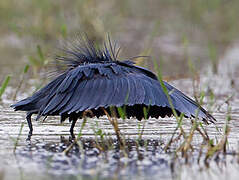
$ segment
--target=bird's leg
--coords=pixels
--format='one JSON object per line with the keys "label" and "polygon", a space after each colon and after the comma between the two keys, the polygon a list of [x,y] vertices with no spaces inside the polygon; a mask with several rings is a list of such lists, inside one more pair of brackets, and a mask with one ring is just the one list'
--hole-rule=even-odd
{"label": "bird's leg", "polygon": [[75,139],[74,130],[75,125],[77,120],[77,118],[72,118],[72,123],[70,128],[70,132],[72,139]]}
{"label": "bird's leg", "polygon": [[27,140],[31,140],[31,138],[33,130],[32,124],[31,117],[33,113],[31,112],[27,112],[27,113],[26,117],[29,129],[28,137]]}

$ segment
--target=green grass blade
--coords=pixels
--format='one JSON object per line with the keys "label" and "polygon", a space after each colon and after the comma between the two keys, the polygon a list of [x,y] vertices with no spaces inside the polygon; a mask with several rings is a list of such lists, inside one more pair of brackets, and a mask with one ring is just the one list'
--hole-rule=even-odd
{"label": "green grass blade", "polygon": [[28,71],[30,66],[28,65],[30,64],[26,64],[24,68],[24,71],[23,71],[25,75]]}
{"label": "green grass blade", "polygon": [[42,49],[40,45],[37,45],[37,50],[38,56],[39,56],[42,63],[44,63],[45,58],[43,54]]}
{"label": "green grass blade", "polygon": [[6,88],[9,83],[9,82],[11,78],[11,77],[9,74],[5,79],[3,83],[2,84],[2,85],[0,89],[0,99],[1,97],[5,91]]}
{"label": "green grass blade", "polygon": [[120,116],[123,120],[126,119],[126,106],[122,107],[124,108],[120,107],[117,107],[118,112]]}

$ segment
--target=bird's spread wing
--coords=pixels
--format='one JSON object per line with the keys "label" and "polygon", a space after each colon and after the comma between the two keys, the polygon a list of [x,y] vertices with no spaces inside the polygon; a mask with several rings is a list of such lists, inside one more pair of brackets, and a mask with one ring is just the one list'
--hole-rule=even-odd
{"label": "bird's spread wing", "polygon": [[[80,66],[57,78],[50,83],[31,97],[24,100],[14,105],[17,110],[25,105],[29,104],[35,107],[38,107],[38,113],[44,116],[51,115],[59,115],[75,113],[79,113],[89,109],[94,109],[96,110],[101,107],[108,108],[106,107],[113,106],[120,107],[125,105],[128,106],[142,105],[156,107],[160,107],[160,110],[171,108],[168,100],[158,80],[150,77],[144,72],[140,72],[140,69],[134,66],[130,67],[113,63],[107,64],[91,64],[87,66]],[[202,108],[194,101],[164,81],[164,83],[169,92],[173,105],[177,112],[183,113],[188,117],[196,117],[196,111],[198,111],[198,116],[204,119],[211,118],[206,111]],[[160,116],[163,112],[158,112]],[[157,114],[157,111],[152,113]],[[166,114],[173,114],[171,112]],[[27,111],[30,108],[29,105]]]}
{"label": "bird's spread wing", "polygon": [[169,92],[173,107],[171,107],[168,99],[164,92],[162,87],[155,74],[145,68],[137,66],[131,61],[118,61],[117,58],[116,44],[113,47],[109,38],[109,48],[105,45],[103,49],[98,47],[87,38],[80,43],[77,41],[62,51],[60,56],[56,56],[56,63],[62,70],[66,65],[67,69],[55,79],[30,97],[23,100],[13,105],[15,110],[27,111],[33,113],[38,113],[38,116],[61,115],[63,118],[70,117],[77,113],[80,117],[82,112],[89,109],[94,111],[97,117],[102,115],[101,107],[108,108],[111,106],[121,107],[126,106],[128,117],[133,116],[141,120],[144,116],[142,112],[143,107],[150,107],[149,112],[149,116],[156,117],[168,115],[173,115],[172,108],[175,108],[177,114],[182,113],[188,117],[198,117],[205,120],[214,121],[215,119],[205,110],[193,100],[172,86],[165,82],[163,82]]}

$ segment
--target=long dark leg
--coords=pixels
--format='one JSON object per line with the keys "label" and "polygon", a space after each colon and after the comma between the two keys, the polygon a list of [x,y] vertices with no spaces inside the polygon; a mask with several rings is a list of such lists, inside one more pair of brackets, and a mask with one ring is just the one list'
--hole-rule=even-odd
{"label": "long dark leg", "polygon": [[77,120],[77,118],[72,118],[72,123],[70,129],[70,133],[73,139],[75,139],[74,130],[75,125]]}
{"label": "long dark leg", "polygon": [[31,138],[33,130],[32,124],[31,117],[33,113],[31,112],[27,112],[27,113],[26,117],[29,128],[29,131],[27,140],[31,140]]}

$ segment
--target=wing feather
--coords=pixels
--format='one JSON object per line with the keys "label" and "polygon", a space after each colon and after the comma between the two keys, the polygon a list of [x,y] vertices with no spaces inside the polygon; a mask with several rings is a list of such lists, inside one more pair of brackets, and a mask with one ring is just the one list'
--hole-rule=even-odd
{"label": "wing feather", "polygon": [[126,89],[128,85],[126,85],[126,81],[125,81],[124,77],[120,76],[116,76],[118,77],[115,77],[115,79],[113,83],[114,91],[113,93],[112,91],[112,96],[110,100],[109,101],[109,105],[113,105],[119,107],[119,106],[123,106],[125,104],[127,93],[126,95],[127,91]]}
{"label": "wing feather", "polygon": [[92,104],[93,108],[96,109],[102,106],[102,101],[104,97],[106,92],[105,92],[107,87],[106,77],[102,77],[101,79],[100,77],[100,81],[99,88],[97,92],[97,97],[95,98],[93,103]]}
{"label": "wing feather", "polygon": [[206,112],[206,110],[205,110],[193,100],[184,94],[183,93],[172,86],[165,82],[164,83],[165,85],[169,91],[173,91],[172,95],[171,96],[177,97],[179,101],[183,103],[187,112],[184,109],[183,113],[188,114],[188,117],[194,116],[195,118],[196,114],[196,111],[199,110],[198,112],[198,116],[201,118],[207,119],[208,118],[214,119],[213,117]]}
{"label": "wing feather", "polygon": [[62,74],[43,88],[38,91],[32,95],[32,96],[22,100],[19,102],[11,106],[15,108],[15,110],[31,111],[32,110],[39,109],[48,99],[52,97],[55,91],[55,90],[59,85],[64,78],[65,78],[66,74]]}
{"label": "wing feather", "polygon": [[94,74],[94,69],[92,69],[89,67],[90,68],[85,68],[84,67],[83,72],[85,76],[85,77],[89,78],[93,78],[92,77]]}
{"label": "wing feather", "polygon": [[[67,96],[73,96],[71,95],[75,92],[73,91],[70,92],[57,93],[56,93],[54,97],[48,102],[42,113],[42,115],[52,114],[53,112],[57,110],[60,105],[61,107],[61,104],[65,104],[64,102]],[[74,84],[76,83],[71,83],[71,84],[69,88],[72,88],[70,87],[76,85]]]}
{"label": "wing feather", "polygon": [[106,82],[105,93],[103,97],[102,96],[101,106],[103,107],[107,107],[112,105],[112,102],[111,104],[110,100],[114,92],[114,79],[112,78],[106,78],[105,80]]}
{"label": "wing feather", "polygon": [[143,77],[144,82],[148,82],[147,83],[152,92],[152,95],[154,100],[151,105],[155,105],[159,106],[164,107],[169,105],[167,98],[162,89],[162,87],[161,87],[159,82],[144,75],[142,75]]}
{"label": "wing feather", "polygon": [[95,101],[98,97],[99,95],[98,91],[99,92],[100,92],[102,87],[101,88],[102,84],[102,80],[103,82],[102,78],[98,78],[100,79],[95,79],[94,82],[94,86],[91,90],[91,93],[89,93],[93,95],[88,97],[91,98],[91,101],[88,101],[88,105],[87,103],[88,109],[92,109],[96,107],[97,105]]}
{"label": "wing feather", "polygon": [[63,108],[59,110],[59,114],[61,115],[65,113],[68,113],[72,108],[79,100],[82,94],[82,92],[86,84],[87,80],[84,80],[80,82],[76,88],[70,99],[68,104],[66,104]]}
{"label": "wing feather", "polygon": [[120,66],[114,65],[110,66],[110,67],[116,75],[120,74],[121,70]]}
{"label": "wing feather", "polygon": [[77,102],[76,103],[68,113],[70,114],[70,113],[79,111],[79,109],[81,109],[86,110],[88,106],[92,101],[92,96],[94,92],[95,94],[97,93],[93,90],[95,90],[95,86],[97,86],[97,81],[93,79],[89,79],[91,80],[87,80],[86,84],[84,88],[81,93],[81,95]]}
{"label": "wing feather", "polygon": [[136,104],[136,94],[139,92],[136,90],[135,79],[134,81],[135,77],[131,75],[128,75],[126,79],[128,84],[128,101],[127,105],[131,106],[135,104]]}
{"label": "wing feather", "polygon": [[109,95],[108,104],[107,102],[107,107],[113,104],[116,105],[118,102],[117,103],[116,98],[120,91],[121,85],[121,81],[119,77],[115,76],[113,76],[112,79],[112,93],[110,97]]}
{"label": "wing feather", "polygon": [[140,77],[136,75],[134,78],[132,78],[135,82],[135,87],[137,91],[137,94],[135,91],[136,104],[143,104],[145,97],[145,91],[143,85],[142,85],[143,83]]}
{"label": "wing feather", "polygon": [[123,75],[120,79],[119,84],[119,89],[115,95],[117,99],[118,100],[114,100],[116,101],[116,106],[123,106],[124,104],[128,104],[128,98],[129,94],[128,83],[125,77]]}
{"label": "wing feather", "polygon": [[166,106],[168,107],[170,106],[168,101],[167,97],[163,91],[163,90],[159,82],[154,80],[151,80],[152,86],[154,87],[153,90],[153,94],[155,94],[155,103],[157,106],[166,107]]}
{"label": "wing feather", "polygon": [[143,83],[141,79],[142,78],[136,75],[133,78],[133,76],[131,77],[132,81],[132,83],[133,83],[135,87],[134,88],[134,103],[137,104],[142,104],[144,101],[145,96],[145,92],[144,88],[142,84]]}
{"label": "wing feather", "polygon": [[143,86],[145,91],[145,98],[143,103],[148,106],[149,105],[153,105],[151,106],[155,105],[155,98],[152,91],[152,87],[151,83],[147,80],[144,80]]}
{"label": "wing feather", "polygon": [[[58,88],[56,92],[58,93],[58,92],[62,93],[66,91],[68,92],[75,88],[75,87],[77,84],[78,80],[82,78],[83,75],[80,71],[77,76],[73,76],[69,75],[64,79]],[[70,87],[71,85],[71,89]]]}

